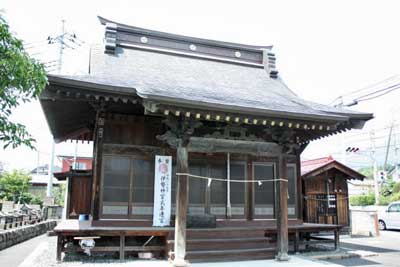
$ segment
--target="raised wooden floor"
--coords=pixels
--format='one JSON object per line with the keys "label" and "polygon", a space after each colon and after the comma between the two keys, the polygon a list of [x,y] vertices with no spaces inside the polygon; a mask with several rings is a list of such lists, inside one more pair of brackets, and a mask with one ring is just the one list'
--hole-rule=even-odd
{"label": "raised wooden floor", "polygon": [[[268,242],[272,239],[264,236],[264,230],[261,228],[254,229],[250,227],[242,228],[244,227],[231,227],[229,228],[201,229],[187,229],[187,248],[186,258],[190,261],[221,261],[253,259],[264,259],[273,258],[275,254],[275,244]],[[174,241],[173,238],[167,240],[168,249],[170,257],[173,258]]]}
{"label": "raised wooden floor", "polygon": [[[193,261],[243,260],[248,259],[265,259],[274,257],[276,248],[276,226],[272,225],[266,226],[256,226],[250,225],[239,227],[225,227],[194,229],[187,229],[187,250],[186,259]],[[120,259],[124,259],[126,251],[160,251],[163,256],[173,258],[174,240],[174,227],[152,227],[92,226],[90,221],[64,220],[54,230],[58,237],[57,252],[57,260],[61,260],[61,253],[71,251],[65,248],[66,242],[72,238],[77,237],[91,236],[110,237],[119,237],[119,246],[109,247],[96,247],[91,251],[119,251],[120,255]],[[307,243],[311,237],[310,233],[327,232],[334,232],[335,239],[331,241],[336,249],[339,242],[339,231],[341,226],[337,225],[304,223],[289,225],[289,233],[293,242],[293,250],[297,252],[302,241],[300,237],[304,236]],[[147,246],[133,246],[125,245],[125,239],[134,236],[145,236],[149,237],[154,236],[159,237],[162,243],[158,246],[151,245]],[[74,251],[80,251],[79,247]]]}

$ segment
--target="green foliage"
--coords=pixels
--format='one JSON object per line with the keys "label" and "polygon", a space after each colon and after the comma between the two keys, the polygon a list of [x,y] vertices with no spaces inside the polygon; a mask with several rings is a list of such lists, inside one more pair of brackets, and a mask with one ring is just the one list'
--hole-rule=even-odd
{"label": "green foliage", "polygon": [[13,108],[17,107],[22,102],[28,102],[38,97],[40,93],[47,83],[47,79],[44,66],[29,56],[23,49],[22,41],[12,36],[8,25],[0,13],[0,141],[4,143],[4,148],[10,145],[14,148],[18,146],[23,145],[33,148],[34,139],[27,131],[24,125],[10,121],[9,119]]}
{"label": "green foliage", "polygon": [[29,200],[31,201],[27,203],[32,204],[36,204],[41,206],[42,208],[43,204],[43,201],[41,197],[40,196],[36,196],[31,194],[32,196],[31,200]]}
{"label": "green foliage", "polygon": [[400,201],[400,192],[394,194],[392,194],[388,196],[380,196],[379,203],[379,205],[387,205],[391,203],[392,202],[396,201]]}
{"label": "green foliage", "polygon": [[384,197],[389,197],[391,196],[393,192],[393,188],[396,183],[391,180],[388,180],[382,185],[380,191],[380,195]]}
{"label": "green foliage", "polygon": [[350,199],[350,204],[353,206],[363,206],[374,205],[375,203],[375,198],[373,193],[368,193],[370,194],[355,196],[351,196]]}
{"label": "green foliage", "polygon": [[400,183],[396,183],[393,185],[392,192],[394,194],[399,193],[400,191]]}
{"label": "green foliage", "polygon": [[379,200],[379,201],[378,205],[382,205],[385,206],[392,202],[391,199],[391,197],[389,196],[384,196],[380,195]]}
{"label": "green foliage", "polygon": [[30,185],[29,182],[31,178],[29,174],[21,170],[14,170],[11,172],[5,172],[1,175],[0,180],[0,199],[4,199],[16,202],[21,201],[27,201],[24,203],[29,203],[31,199],[29,197],[27,192]]}
{"label": "green foliage", "polygon": [[400,183],[396,183],[391,180],[387,180],[382,186],[380,190],[379,206],[380,205],[387,205],[391,203],[391,202],[398,201],[400,200]]}
{"label": "green foliage", "polygon": [[66,186],[65,184],[61,184],[57,187],[54,187],[53,189],[53,193],[54,201],[56,205],[64,206],[65,194],[66,190]]}
{"label": "green foliage", "polygon": [[372,180],[374,179],[373,172],[373,168],[371,167],[365,167],[361,168],[357,171],[367,177],[367,179]]}

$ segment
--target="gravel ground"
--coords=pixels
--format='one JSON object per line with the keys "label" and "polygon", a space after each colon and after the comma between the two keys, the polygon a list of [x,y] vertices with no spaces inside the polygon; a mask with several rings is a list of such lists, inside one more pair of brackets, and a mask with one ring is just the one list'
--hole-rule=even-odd
{"label": "gravel ground", "polygon": [[[41,241],[19,267],[68,267],[83,266],[87,267],[112,266],[129,266],[152,267],[168,267],[172,266],[167,260],[148,260],[130,259],[121,262],[119,259],[115,259],[98,255],[95,257],[91,257],[81,254],[77,254],[73,255],[69,254],[65,257],[61,263],[56,263],[56,237],[48,237]],[[274,260],[241,261],[229,262],[207,263],[200,263],[190,264],[194,267],[246,267],[250,266],[255,267],[262,267],[266,266],[273,267],[341,267],[333,263],[329,263],[312,259],[312,257],[307,257],[296,255],[291,255],[289,262],[278,262]]]}
{"label": "gravel ground", "polygon": [[67,255],[60,264],[56,262],[56,237],[49,237],[46,241],[38,245],[37,249],[19,266],[22,267],[28,266],[31,267],[48,267],[52,266],[57,267],[71,267],[80,266],[84,265],[85,267],[112,266],[133,266],[131,265],[137,266],[139,265],[145,267],[158,267],[169,266],[168,261],[154,260],[132,260],[122,261],[116,260],[110,257],[91,257],[81,254]]}

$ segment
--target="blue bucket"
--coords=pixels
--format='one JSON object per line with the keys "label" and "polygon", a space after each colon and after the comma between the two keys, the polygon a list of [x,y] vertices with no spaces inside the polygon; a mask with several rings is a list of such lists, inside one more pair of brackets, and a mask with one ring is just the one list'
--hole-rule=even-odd
{"label": "blue bucket", "polygon": [[79,219],[77,220],[81,221],[85,221],[89,220],[89,215],[85,214],[80,214],[79,217]]}

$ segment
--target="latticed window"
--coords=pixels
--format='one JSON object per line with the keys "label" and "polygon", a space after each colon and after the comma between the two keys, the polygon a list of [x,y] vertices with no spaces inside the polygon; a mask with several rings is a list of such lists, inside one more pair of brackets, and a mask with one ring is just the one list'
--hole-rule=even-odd
{"label": "latticed window", "polygon": [[103,160],[102,195],[102,213],[105,217],[109,216],[114,217],[127,217],[131,215],[151,215],[154,195],[154,159],[139,158],[128,156],[122,156],[106,155]]}
{"label": "latticed window", "polygon": [[105,156],[103,160],[103,167],[104,165],[103,174],[103,191],[102,195],[103,207],[103,214],[128,215],[128,211],[130,178],[130,169],[131,171],[130,159],[129,157],[125,157]]}

